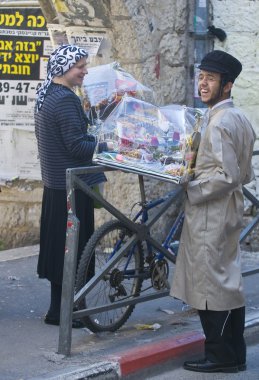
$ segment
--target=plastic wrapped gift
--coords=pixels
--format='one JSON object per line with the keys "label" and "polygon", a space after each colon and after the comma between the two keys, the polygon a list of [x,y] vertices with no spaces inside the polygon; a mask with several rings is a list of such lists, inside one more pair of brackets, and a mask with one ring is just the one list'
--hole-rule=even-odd
{"label": "plastic wrapped gift", "polygon": [[85,104],[85,109],[94,109],[100,119],[105,119],[121,99],[124,94],[139,98],[143,98],[146,93],[152,94],[152,90],[143,85],[130,74],[120,67],[119,62],[113,62],[113,63],[92,67],[88,69],[88,74],[84,77],[83,88],[86,99]]}
{"label": "plastic wrapped gift", "polygon": [[98,142],[109,141],[113,142],[114,150],[98,153],[98,144],[94,157],[94,161],[107,165],[126,168],[145,173],[155,174],[178,183],[188,180],[193,173],[197,149],[198,149],[199,137],[198,127],[202,117],[202,113],[200,110],[178,105],[171,105],[164,107],[158,107],[138,99],[128,96],[124,96],[121,101],[102,125],[98,138]]}

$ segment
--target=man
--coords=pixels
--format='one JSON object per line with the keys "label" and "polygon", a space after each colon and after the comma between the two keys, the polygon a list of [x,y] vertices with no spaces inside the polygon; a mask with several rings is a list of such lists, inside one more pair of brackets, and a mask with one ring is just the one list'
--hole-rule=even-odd
{"label": "man", "polygon": [[243,215],[243,202],[242,185],[251,182],[253,175],[251,163],[255,134],[249,122],[239,109],[235,108],[230,96],[233,83],[242,70],[242,65],[236,58],[222,51],[214,51],[209,53],[203,58],[199,67],[198,89],[202,102],[208,106],[208,121],[201,133],[201,140],[197,156],[194,180],[187,185],[187,197],[185,207],[185,218],[171,291],[171,295],[185,302],[198,310],[205,337],[205,357],[197,361],[188,361],[184,363],[184,369],[201,372],[238,372],[246,369],[246,347],[243,335],[245,319],[245,304],[242,281],[239,241]]}

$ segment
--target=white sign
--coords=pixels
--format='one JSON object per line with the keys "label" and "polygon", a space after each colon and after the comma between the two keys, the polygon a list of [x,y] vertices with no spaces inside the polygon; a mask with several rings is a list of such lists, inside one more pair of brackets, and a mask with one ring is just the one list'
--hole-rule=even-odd
{"label": "white sign", "polygon": [[34,130],[34,116],[35,96],[37,88],[41,85],[41,81],[33,81],[11,80],[0,80],[0,130],[15,128],[27,130]]}
{"label": "white sign", "polygon": [[85,28],[73,27],[68,27],[66,30],[67,37],[70,44],[74,44],[79,46],[86,50],[88,52],[89,56],[94,56],[97,54],[104,37],[103,35],[98,34],[94,34],[90,32],[86,29]]}
{"label": "white sign", "polygon": [[0,129],[0,169],[0,183],[5,183],[6,180],[12,180],[18,177],[34,180],[39,180],[41,179],[39,162],[37,150],[36,138],[34,132],[15,129],[3,130]]}

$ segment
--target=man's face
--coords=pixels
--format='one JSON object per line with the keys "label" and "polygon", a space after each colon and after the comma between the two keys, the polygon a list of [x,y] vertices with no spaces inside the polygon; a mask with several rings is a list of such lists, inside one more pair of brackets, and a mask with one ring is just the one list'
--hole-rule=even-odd
{"label": "man's face", "polygon": [[221,74],[219,73],[210,72],[202,70],[201,70],[199,74],[198,81],[198,88],[202,102],[206,104],[210,108],[220,101],[226,99],[227,97],[223,90],[222,94],[220,94],[221,80]]}
{"label": "man's face", "polygon": [[72,87],[77,86],[81,87],[83,82],[84,76],[88,73],[87,68],[87,62],[85,57],[83,57],[69,70],[64,74],[64,79],[66,83],[66,85],[70,88],[74,88]]}

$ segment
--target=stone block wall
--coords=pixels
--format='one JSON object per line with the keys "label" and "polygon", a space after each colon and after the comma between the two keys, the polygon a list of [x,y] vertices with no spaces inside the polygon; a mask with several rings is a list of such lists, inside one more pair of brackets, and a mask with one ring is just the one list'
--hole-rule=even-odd
{"label": "stone block wall", "polygon": [[30,182],[26,181],[15,180],[15,181],[8,183],[4,186],[1,186],[0,199],[0,250],[35,244],[39,242],[39,222],[41,206],[42,188],[41,182],[37,181]]}
{"label": "stone block wall", "polygon": [[244,111],[253,125],[257,135],[259,136],[259,109],[258,105],[259,99],[259,90],[258,86],[259,80],[259,40],[258,36],[259,26],[259,2],[251,0],[238,0],[234,1],[226,0],[211,0],[213,16],[213,24],[217,27],[222,28],[227,34],[226,41],[222,42],[215,38],[215,49],[222,49],[237,57],[242,63],[243,69],[235,84],[232,94],[236,105]]}
{"label": "stone block wall", "polygon": [[[113,0],[102,2],[86,1],[88,8],[95,12],[94,17],[90,19],[88,13],[83,11],[83,2],[78,9],[75,0],[67,2],[70,7],[70,14],[49,14],[53,6],[43,10],[48,15],[50,23],[58,22],[70,25],[87,25],[93,27],[105,27],[107,32],[109,50],[98,56],[94,62],[98,64],[119,61],[122,67],[143,83],[154,90],[154,103],[161,105],[176,103],[192,106],[193,92],[193,80],[190,75],[190,63],[193,59],[194,54],[191,35],[188,31],[193,30],[193,17],[195,2],[190,0]],[[258,50],[259,2],[250,0],[209,0],[212,25],[224,29],[228,37],[223,43],[214,38],[214,47],[225,50],[240,58],[243,64],[243,71],[234,88],[233,95],[236,105],[244,109],[259,135],[258,86],[259,73],[258,69],[259,57]],[[16,181],[3,186],[0,195],[0,249],[33,244],[38,243],[42,187],[41,182]],[[131,213],[131,208],[140,198],[136,175],[112,172],[107,174],[108,181],[105,187],[105,196],[127,215]],[[174,186],[169,183],[146,179],[147,197],[154,197]],[[159,222],[154,234],[159,235],[164,232],[175,212],[173,208]],[[97,210],[96,215],[96,226],[111,218],[104,210]],[[43,0],[39,2],[43,7],[49,1]],[[259,171],[256,166],[257,179],[259,177]]]}
{"label": "stone block wall", "polygon": [[[158,2],[154,0],[113,0],[106,2],[87,1],[88,7],[95,16],[92,20],[86,10],[85,17],[82,9],[72,5],[74,1],[66,2],[71,12],[67,14],[51,14],[52,7],[46,7],[47,1],[40,1],[48,21],[52,23],[58,20],[61,24],[74,25],[87,25],[93,27],[106,27],[109,50],[95,58],[94,64],[101,64],[117,60],[122,67],[143,83],[154,90],[154,98],[151,100],[157,104],[186,103],[186,86],[188,71],[186,64],[186,59],[188,55],[188,30],[189,2],[185,0],[161,0],[158,7]],[[28,183],[19,180],[2,187],[0,206],[0,238],[2,249],[34,244],[38,241],[41,203],[42,184],[38,182]],[[108,181],[105,187],[105,196],[127,215],[131,214],[131,206],[140,200],[137,175],[118,173],[108,173]],[[147,197],[154,197],[163,191],[172,188],[171,184],[147,179]],[[159,234],[166,229],[169,219],[175,213],[174,208],[157,223],[155,233]],[[97,210],[96,215],[96,226],[112,217],[103,210]]]}
{"label": "stone block wall", "polygon": [[[213,20],[212,21],[215,27],[221,28],[226,32],[227,36],[226,41],[222,42],[215,38],[214,48],[226,51],[235,56],[241,61],[243,68],[240,75],[235,82],[232,93],[233,98],[235,105],[242,109],[252,124],[254,128],[257,138],[254,149],[259,150],[259,109],[258,105],[259,101],[259,89],[258,85],[259,81],[259,40],[258,36],[259,24],[259,2],[251,0],[238,0],[234,1],[224,0],[211,0]],[[256,178],[248,186],[255,196],[259,197],[259,156],[255,156],[253,160],[254,169]],[[250,203],[246,201],[245,206],[249,210]]]}

